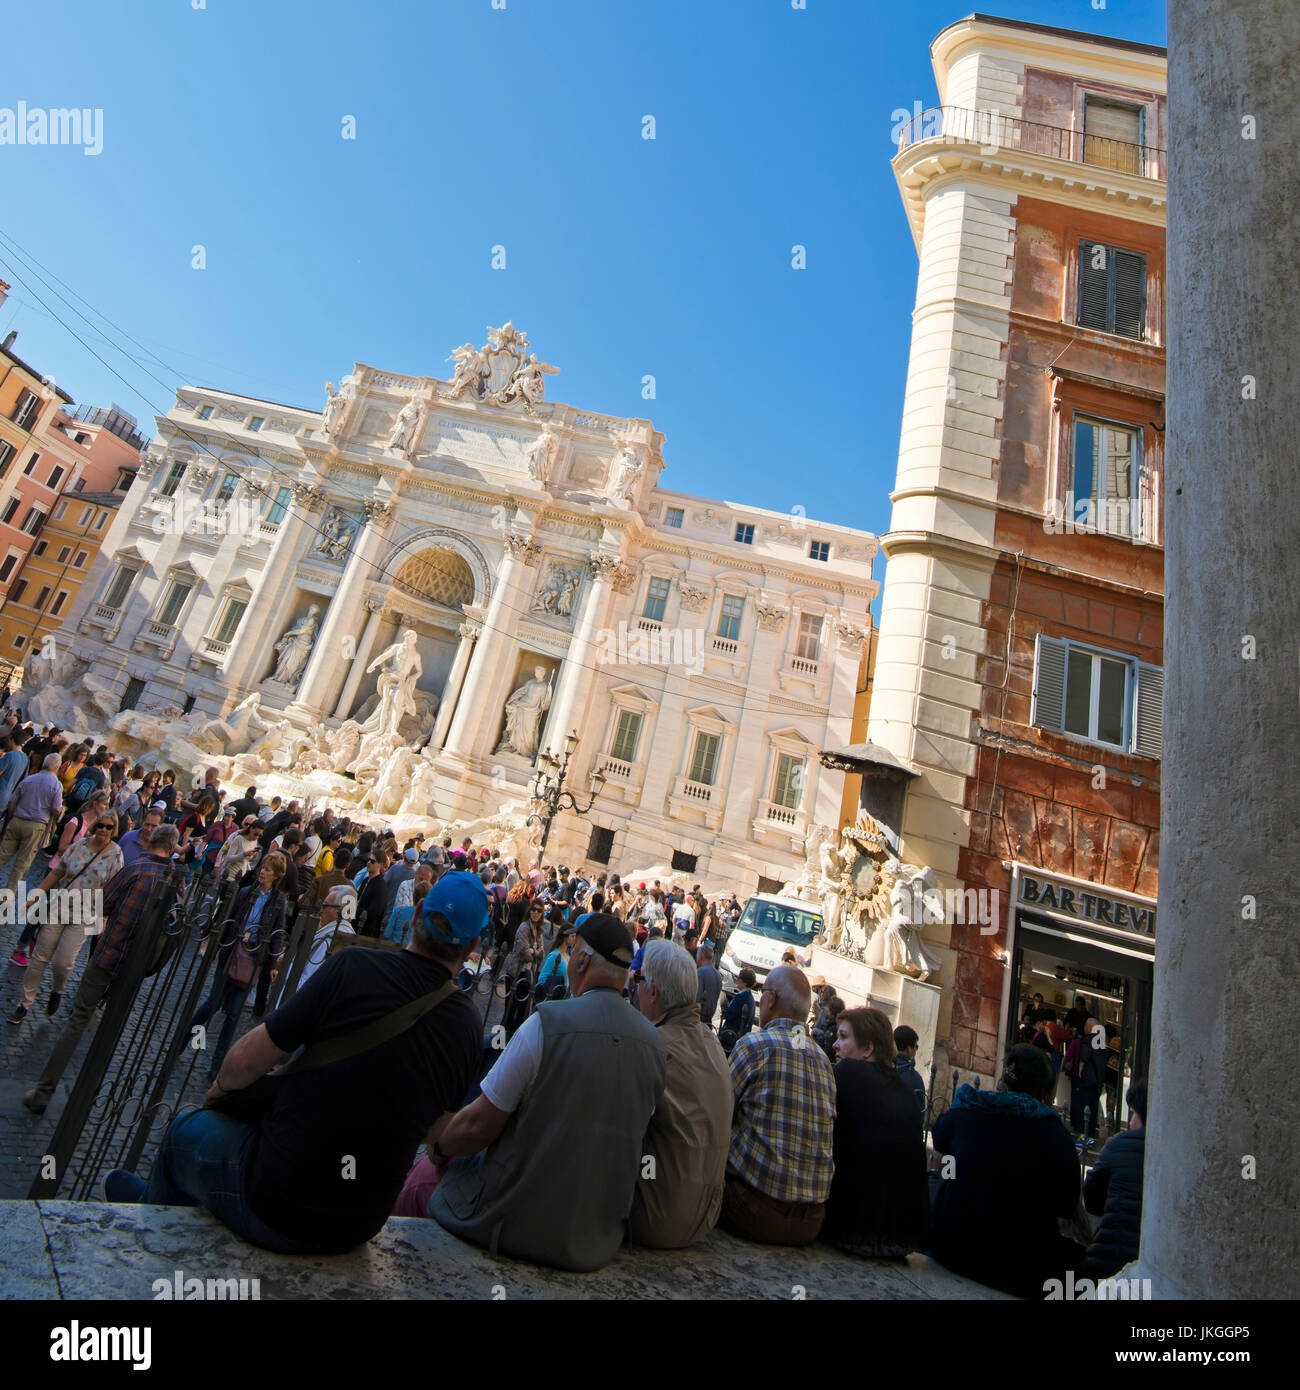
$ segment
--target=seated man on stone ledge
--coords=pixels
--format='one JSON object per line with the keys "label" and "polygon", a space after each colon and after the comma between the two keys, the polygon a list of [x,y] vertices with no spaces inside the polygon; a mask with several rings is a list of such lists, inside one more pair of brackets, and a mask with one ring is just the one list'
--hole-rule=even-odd
{"label": "seated man on stone ledge", "polygon": [[450,874],[429,893],[406,949],[396,952],[347,949],[329,957],[291,999],[233,1046],[207,1096],[210,1103],[249,1086],[296,1049],[343,1038],[417,1000],[440,999],[405,1029],[354,1054],[284,1077],[267,1110],[252,1124],[208,1107],[176,1118],[163,1138],[148,1184],[119,1169],[105,1179],[107,1200],[164,1205],[202,1205],[250,1243],[286,1254],[336,1254],[353,1249],[372,1238],[385,1224],[419,1144],[438,1119],[457,1109],[477,1074],[482,1048],[480,1019],[470,996],[455,988],[441,995],[477,943],[488,922],[488,896],[476,874]]}
{"label": "seated man on stone ledge", "polygon": [[490,1250],[569,1270],[592,1271],[612,1260],[623,1242],[642,1164],[643,1136],[666,1085],[665,1049],[658,1030],[621,996],[633,953],[629,929],[611,914],[588,914],[579,920],[568,966],[570,1000],[542,1003],[519,1029],[481,1084],[481,1096],[430,1134],[428,1156],[413,1168],[394,1215],[419,1215],[423,1209],[449,1231]]}

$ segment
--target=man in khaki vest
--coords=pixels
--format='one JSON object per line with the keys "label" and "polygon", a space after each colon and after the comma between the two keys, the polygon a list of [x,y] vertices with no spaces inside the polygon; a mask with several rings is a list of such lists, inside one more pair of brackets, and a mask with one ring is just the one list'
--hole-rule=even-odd
{"label": "man in khaki vest", "polygon": [[665,1086],[665,1048],[658,1031],[622,997],[633,954],[633,941],[625,925],[610,914],[589,914],[579,919],[567,969],[571,999],[545,1003],[521,1026],[482,1083],[482,1095],[431,1131],[427,1156],[435,1167],[449,1164],[428,1202],[428,1213],[446,1229],[489,1250],[571,1270],[592,1271],[611,1261],[622,1244],[642,1162],[642,1140]]}

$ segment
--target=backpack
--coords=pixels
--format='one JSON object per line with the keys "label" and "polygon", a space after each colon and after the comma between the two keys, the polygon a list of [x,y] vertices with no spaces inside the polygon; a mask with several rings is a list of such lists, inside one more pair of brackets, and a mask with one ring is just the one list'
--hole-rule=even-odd
{"label": "backpack", "polygon": [[97,788],[96,780],[87,772],[83,772],[74,783],[70,795],[70,800],[75,804],[79,805],[91,796]]}

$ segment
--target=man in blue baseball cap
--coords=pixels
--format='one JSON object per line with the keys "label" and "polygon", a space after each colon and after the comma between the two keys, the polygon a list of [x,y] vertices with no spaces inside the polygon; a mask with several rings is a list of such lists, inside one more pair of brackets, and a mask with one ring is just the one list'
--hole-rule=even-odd
{"label": "man in blue baseball cap", "polygon": [[[403,951],[385,951],[352,945],[332,953],[287,1002],[236,1043],[227,1055],[208,1098],[213,1103],[252,1084],[301,1045],[307,1057],[322,1040],[354,1040],[352,1054],[284,1076],[266,1113],[251,1125],[209,1107],[176,1119],[165,1134],[148,1185],[118,1169],[105,1182],[109,1200],[169,1205],[203,1205],[250,1243],[290,1254],[333,1254],[353,1249],[375,1235],[390,1215],[419,1145],[440,1119],[457,1111],[479,1071],[482,1052],[481,1025],[473,1000],[452,982],[487,926],[488,892],[474,873],[451,873],[430,888]],[[382,1037],[356,1037],[383,1018],[399,1030]],[[424,1009],[393,1017],[417,1001]]]}

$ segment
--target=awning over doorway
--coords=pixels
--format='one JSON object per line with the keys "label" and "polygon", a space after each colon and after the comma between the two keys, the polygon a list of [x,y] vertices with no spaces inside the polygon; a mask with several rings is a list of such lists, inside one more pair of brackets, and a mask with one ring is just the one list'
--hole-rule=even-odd
{"label": "awning over doorway", "polygon": [[869,741],[849,745],[838,750],[822,750],[819,755],[821,765],[831,770],[860,774],[866,777],[878,777],[892,781],[901,781],[905,778],[913,778],[919,775],[908,763],[881,746]]}

